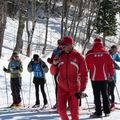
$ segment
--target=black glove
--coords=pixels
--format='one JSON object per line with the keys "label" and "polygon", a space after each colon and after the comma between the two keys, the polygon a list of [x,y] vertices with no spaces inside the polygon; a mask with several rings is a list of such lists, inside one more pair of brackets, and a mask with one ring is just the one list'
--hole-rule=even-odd
{"label": "black glove", "polygon": [[78,92],[74,94],[77,99],[81,99],[82,98],[87,97],[89,96],[85,93],[82,93]]}
{"label": "black glove", "polygon": [[21,68],[18,66],[16,66],[15,70],[19,70]]}
{"label": "black glove", "polygon": [[108,82],[110,82],[114,81],[114,77],[109,77],[108,80]]}
{"label": "black glove", "polygon": [[4,67],[3,66],[3,71],[6,72],[8,70]]}
{"label": "black glove", "polygon": [[33,58],[30,62],[31,66],[34,62]]}
{"label": "black glove", "polygon": [[47,67],[45,63],[42,65],[42,69],[43,68]]}
{"label": "black glove", "polygon": [[77,99],[81,99],[81,93],[79,92],[77,92],[74,94]]}

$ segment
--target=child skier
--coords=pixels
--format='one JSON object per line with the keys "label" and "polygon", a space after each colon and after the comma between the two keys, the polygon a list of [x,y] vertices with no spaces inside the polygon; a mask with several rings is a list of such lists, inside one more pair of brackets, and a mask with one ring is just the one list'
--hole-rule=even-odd
{"label": "child skier", "polygon": [[46,95],[44,88],[44,86],[46,82],[45,77],[45,73],[49,72],[48,71],[48,68],[44,61],[41,59],[40,59],[38,54],[34,54],[33,57],[33,58],[28,65],[28,71],[30,72],[34,72],[34,75],[33,82],[35,86],[35,90],[36,100],[35,105],[31,106],[34,108],[38,107],[40,106],[39,93],[39,86],[40,84],[41,92],[43,97],[44,103],[43,108],[46,108],[48,105],[48,103]]}

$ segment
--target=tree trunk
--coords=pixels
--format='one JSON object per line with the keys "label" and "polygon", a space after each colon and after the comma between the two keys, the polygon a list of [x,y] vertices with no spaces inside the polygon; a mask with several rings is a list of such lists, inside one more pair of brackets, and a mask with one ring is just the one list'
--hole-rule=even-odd
{"label": "tree trunk", "polygon": [[14,50],[14,51],[21,52],[23,47],[23,41],[22,37],[25,24],[26,16],[26,0],[20,0],[20,5],[19,18],[19,24],[17,34],[16,44]]}
{"label": "tree trunk", "polygon": [[0,0],[0,59],[2,55],[2,47],[4,38],[4,34],[6,23],[6,12],[7,2],[3,0]]}
{"label": "tree trunk", "polygon": [[66,9],[66,13],[65,16],[66,14],[65,18],[67,19],[65,19],[64,30],[64,36],[68,35],[68,31],[67,30],[68,26],[68,22],[69,12],[70,5],[70,1],[68,1],[70,0],[66,1],[66,6],[65,11]]}
{"label": "tree trunk", "polygon": [[77,17],[77,21],[78,21],[75,29],[74,36],[74,40],[75,40],[77,35],[79,24],[81,20],[81,17],[83,13],[83,7],[85,3],[83,3],[83,0],[80,0],[79,3],[77,3],[80,7],[79,8],[79,12]]}
{"label": "tree trunk", "polygon": [[45,52],[47,44],[48,31],[49,16],[50,6],[50,2],[51,1],[47,0],[46,5],[46,30],[45,39],[44,46],[42,52],[42,54],[45,54]]}
{"label": "tree trunk", "polygon": [[31,47],[33,35],[36,23],[35,15],[36,7],[36,0],[32,1],[32,28],[33,29],[29,30],[29,24],[28,26],[29,20],[27,15],[26,26],[26,27],[28,38],[28,42],[27,47],[26,56],[28,56],[29,57],[31,53]]}
{"label": "tree trunk", "polygon": [[[92,2],[92,4],[90,8],[92,9],[90,10],[91,12],[88,17],[87,29],[86,36],[86,37],[83,43],[83,47],[82,54],[84,54],[88,44],[90,40],[90,38],[95,28],[95,25],[97,18],[100,5],[100,1],[97,5],[95,2]],[[92,19],[94,15],[95,12],[96,12],[95,21],[94,19],[94,23],[93,25]],[[98,6],[96,10],[97,11],[95,11],[94,11],[96,7],[97,6]],[[91,30],[91,25],[93,27]],[[90,5],[90,4],[89,3],[89,5]]]}
{"label": "tree trunk", "polygon": [[72,28],[73,30],[73,24],[75,20],[77,7],[77,0],[75,3],[75,7],[74,10],[75,8],[74,12],[70,26],[70,28],[68,34],[68,35],[72,35],[72,30],[73,32]]}
{"label": "tree trunk", "polygon": [[61,39],[63,37],[64,33],[64,8],[65,4],[64,6],[64,0],[63,0],[62,9],[62,13],[61,26]]}
{"label": "tree trunk", "polygon": [[103,36],[103,45],[106,46],[105,42],[106,34],[104,31]]}
{"label": "tree trunk", "polygon": [[28,42],[27,47],[26,56],[30,57],[31,51],[31,45],[34,31],[36,23],[36,20],[34,20],[32,24],[32,28],[30,32],[28,29],[28,20],[26,24],[26,25],[28,37]]}

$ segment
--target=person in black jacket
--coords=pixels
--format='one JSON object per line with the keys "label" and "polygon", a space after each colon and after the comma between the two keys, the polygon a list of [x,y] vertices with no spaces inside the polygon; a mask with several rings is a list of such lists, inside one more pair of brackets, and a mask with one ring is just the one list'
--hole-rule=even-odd
{"label": "person in black jacket", "polygon": [[44,102],[43,100],[44,103],[43,108],[48,106],[48,103],[46,95],[44,88],[45,82],[46,84],[45,73],[49,72],[48,71],[48,67],[44,61],[40,58],[39,59],[39,55],[38,54],[34,54],[33,57],[33,58],[28,65],[28,70],[29,72],[33,72],[34,74],[33,82],[35,86],[35,90],[36,100],[35,105],[31,106],[34,108],[38,107],[40,106],[39,93],[39,86],[40,84],[41,91],[43,98]]}

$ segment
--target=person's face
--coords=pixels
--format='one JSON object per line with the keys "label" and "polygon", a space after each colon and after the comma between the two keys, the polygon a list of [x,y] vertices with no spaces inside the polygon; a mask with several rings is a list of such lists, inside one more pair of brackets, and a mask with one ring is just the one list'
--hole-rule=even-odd
{"label": "person's face", "polygon": [[113,54],[117,53],[118,49],[117,51],[117,48],[114,48],[112,51]]}
{"label": "person's face", "polygon": [[20,57],[15,55],[14,55],[13,58],[15,60],[16,60]]}
{"label": "person's face", "polygon": [[61,50],[63,46],[62,45],[58,45],[58,46]]}
{"label": "person's face", "polygon": [[69,44],[68,45],[64,45],[62,49],[67,53],[69,53],[73,47],[73,45]]}
{"label": "person's face", "polygon": [[34,58],[34,63],[38,63],[39,62],[39,58],[35,59]]}

